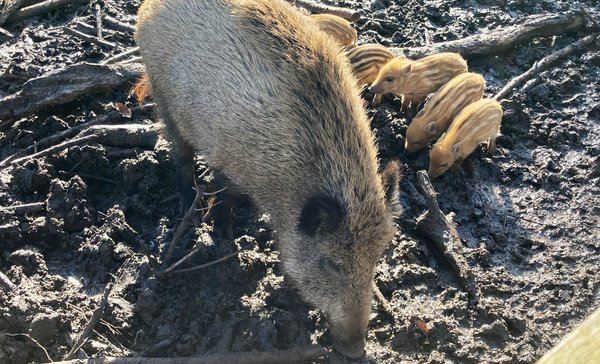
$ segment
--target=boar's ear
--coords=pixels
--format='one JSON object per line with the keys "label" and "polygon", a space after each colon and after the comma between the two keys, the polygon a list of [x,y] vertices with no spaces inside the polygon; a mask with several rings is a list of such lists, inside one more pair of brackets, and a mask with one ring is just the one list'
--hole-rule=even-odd
{"label": "boar's ear", "polygon": [[343,217],[343,212],[341,206],[335,199],[325,195],[319,195],[311,198],[306,202],[302,210],[298,226],[299,231],[311,237],[320,232],[332,233],[338,229]]}
{"label": "boar's ear", "polygon": [[402,72],[406,74],[410,73],[412,70],[412,63],[409,63],[407,64],[402,67]]}
{"label": "boar's ear", "polygon": [[455,155],[459,153],[461,148],[461,144],[460,143],[456,143],[451,146],[451,153]]}
{"label": "boar's ear", "polygon": [[426,132],[430,135],[435,135],[437,131],[437,125],[436,121],[430,121],[426,126],[425,128]]}
{"label": "boar's ear", "polygon": [[394,160],[389,162],[384,169],[381,174],[382,185],[383,185],[387,207],[389,212],[395,217],[399,216],[401,211],[399,200],[399,186],[401,175],[400,168],[398,162]]}

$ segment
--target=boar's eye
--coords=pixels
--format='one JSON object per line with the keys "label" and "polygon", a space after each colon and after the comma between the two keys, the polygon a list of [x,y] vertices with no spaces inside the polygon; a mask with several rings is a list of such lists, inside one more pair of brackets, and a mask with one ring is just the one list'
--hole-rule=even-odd
{"label": "boar's eye", "polygon": [[392,82],[394,81],[394,77],[390,76],[387,76],[385,79],[386,82]]}
{"label": "boar's eye", "polygon": [[441,167],[445,167],[449,165],[449,163],[445,163],[441,165],[439,166]]}
{"label": "boar's eye", "polygon": [[339,275],[340,273],[340,269],[338,265],[336,264],[331,260],[323,257],[319,259],[319,268],[325,273],[335,275]]}

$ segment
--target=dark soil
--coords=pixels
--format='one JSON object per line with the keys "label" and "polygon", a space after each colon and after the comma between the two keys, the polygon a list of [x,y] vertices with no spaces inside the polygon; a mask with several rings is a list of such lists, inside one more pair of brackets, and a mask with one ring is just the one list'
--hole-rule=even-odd
{"label": "dark soil", "polygon": [[[246,202],[237,207],[232,241],[215,238],[210,224],[199,223],[182,240],[178,258],[197,245],[198,253],[181,267],[209,262],[242,249],[240,255],[202,270],[159,278],[154,275],[184,212],[177,194],[178,186],[170,145],[163,140],[154,148],[122,148],[91,142],[0,170],[0,207],[46,202],[43,211],[20,214],[0,209],[0,269],[17,287],[12,291],[0,285],[0,363],[44,362],[63,359],[92,315],[109,281],[114,283],[105,312],[89,340],[77,352],[76,358],[111,356],[189,356],[217,352],[285,349],[315,342],[330,348],[331,338],[322,315],[304,303],[281,271],[277,250],[267,219]],[[503,104],[505,112],[496,154],[490,158],[478,149],[459,169],[433,181],[443,213],[450,213],[464,242],[462,247],[481,293],[478,306],[473,308],[447,262],[428,240],[415,234],[413,222],[426,207],[417,187],[416,170],[427,169],[427,153],[408,156],[403,151],[405,131],[410,118],[400,111],[399,99],[387,95],[379,107],[369,110],[383,161],[398,159],[406,166],[401,198],[405,210],[398,233],[377,268],[376,283],[393,308],[393,318],[375,300],[365,357],[356,362],[397,363],[532,363],[600,304],[600,51],[595,47],[568,57],[540,75],[541,82],[524,95],[515,90]],[[458,38],[510,24],[529,14],[558,13],[583,6],[599,10],[597,1],[506,1],[377,0],[371,1],[337,1],[337,5],[359,9],[364,17],[358,22],[359,43],[377,42],[390,46],[419,46]],[[131,34],[106,27],[104,38],[117,44],[115,48],[87,43],[63,32],[60,27],[80,21],[94,24],[94,4],[72,6],[4,27],[17,37],[3,39],[0,48],[0,98],[15,93],[29,79],[82,61],[99,62],[134,45]],[[65,105],[49,108],[0,129],[0,160],[33,145],[36,141],[107,113],[115,102],[136,106],[127,86],[107,92],[87,95]],[[470,60],[470,69],[486,76],[488,97],[547,53],[574,42],[585,34],[566,34],[551,38],[537,39],[502,54]],[[100,3],[104,13],[133,24],[140,1],[106,0]],[[119,123],[151,123],[157,120],[149,109]],[[333,351],[327,361],[344,361]],[[211,173],[202,182],[210,187]],[[207,168],[198,161],[198,173]]]}

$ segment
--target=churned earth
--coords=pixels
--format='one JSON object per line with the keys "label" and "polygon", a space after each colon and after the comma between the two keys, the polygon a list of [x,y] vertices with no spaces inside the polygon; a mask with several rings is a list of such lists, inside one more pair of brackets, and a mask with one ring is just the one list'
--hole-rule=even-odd
{"label": "churned earth", "polygon": [[[0,270],[16,287],[0,286],[0,363],[48,362],[64,359],[100,301],[107,284],[113,283],[104,314],[87,342],[74,354],[76,358],[111,356],[181,357],[220,352],[285,349],[316,342],[330,348],[331,338],[323,316],[303,302],[283,274],[268,218],[246,201],[237,208],[232,240],[217,240],[210,225],[198,221],[179,243],[184,248],[174,254],[178,259],[195,246],[198,253],[181,267],[210,262],[240,250],[238,255],[204,269],[157,278],[155,274],[184,213],[178,197],[178,184],[169,143],[161,139],[155,147],[105,145],[92,141],[0,169]],[[392,363],[533,363],[600,304],[600,51],[596,45],[565,58],[539,75],[540,82],[523,95],[516,89],[502,102],[505,112],[496,154],[490,158],[479,148],[458,170],[433,181],[441,211],[451,216],[463,241],[462,249],[476,280],[480,302],[473,306],[441,253],[415,231],[414,221],[425,209],[415,172],[427,168],[427,153],[404,154],[404,136],[411,116],[401,112],[398,98],[386,95],[381,105],[369,109],[382,160],[399,159],[404,166],[401,197],[405,215],[398,221],[399,231],[378,265],[375,282],[393,309],[389,313],[374,299],[366,356],[355,362]],[[530,14],[560,13],[583,7],[600,11],[598,1],[466,1],[378,0],[370,1],[336,1],[329,4],[359,9],[363,18],[356,24],[360,43],[373,42],[400,47],[421,46],[459,38],[511,24]],[[80,62],[100,62],[135,45],[130,32],[106,28],[105,38],[116,46],[97,46],[67,34],[61,28],[79,21],[95,24],[95,5],[99,3],[103,14],[134,25],[139,1],[108,0],[72,6],[3,26],[16,36],[0,38],[0,98],[16,93],[27,80]],[[111,111],[116,103],[138,106],[126,87],[81,96],[75,101],[45,109],[11,123],[0,123],[0,161],[38,141]],[[485,75],[488,97],[544,56],[581,38],[585,34],[569,33],[535,40],[501,53],[469,60],[470,70]],[[116,123],[149,125],[158,122],[150,106]],[[18,213],[5,207],[40,202],[40,208]],[[332,351],[325,362],[349,362]],[[210,186],[212,174],[207,172],[201,183]],[[208,167],[198,160],[198,175]],[[210,90],[198,90],[210,98]]]}

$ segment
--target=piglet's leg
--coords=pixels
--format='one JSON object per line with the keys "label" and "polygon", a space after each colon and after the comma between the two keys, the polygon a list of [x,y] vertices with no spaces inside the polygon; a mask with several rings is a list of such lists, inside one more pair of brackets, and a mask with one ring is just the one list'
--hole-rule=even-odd
{"label": "piglet's leg", "polygon": [[496,147],[496,138],[490,138],[488,142],[488,148],[487,153],[490,157],[491,156],[494,154]]}

